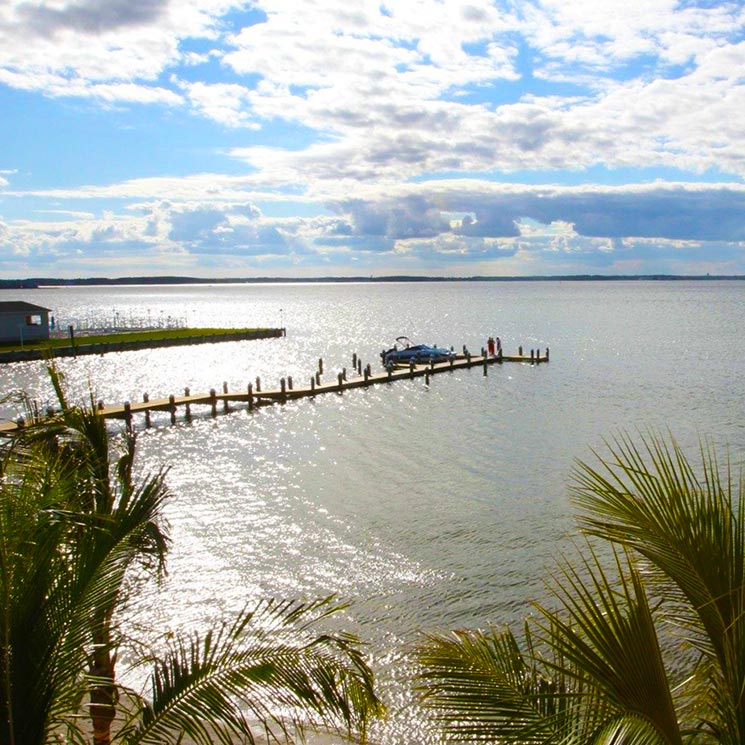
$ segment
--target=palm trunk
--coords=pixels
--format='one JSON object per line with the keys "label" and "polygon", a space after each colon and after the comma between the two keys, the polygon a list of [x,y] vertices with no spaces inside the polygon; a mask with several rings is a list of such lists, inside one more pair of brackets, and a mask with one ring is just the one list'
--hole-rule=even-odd
{"label": "palm trunk", "polygon": [[115,681],[115,658],[106,650],[98,654],[94,653],[94,657],[89,672],[101,682],[94,686],[90,694],[90,715],[93,732],[93,745],[111,745],[111,726],[116,714],[118,699],[118,693]]}
{"label": "palm trunk", "polygon": [[111,609],[107,609],[100,620],[100,626],[98,632],[94,634],[94,646],[90,661],[89,672],[96,681],[90,693],[90,715],[93,733],[93,745],[111,745],[111,726],[115,717],[119,697],[116,682],[115,674],[116,652],[112,649],[111,638],[111,621],[113,613]]}

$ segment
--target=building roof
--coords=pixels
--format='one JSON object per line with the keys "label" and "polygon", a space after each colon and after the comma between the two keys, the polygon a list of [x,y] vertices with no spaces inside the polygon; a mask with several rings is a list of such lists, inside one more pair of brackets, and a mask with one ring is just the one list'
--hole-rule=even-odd
{"label": "building roof", "polygon": [[0,301],[0,313],[10,313],[33,312],[43,311],[47,312],[51,311],[51,309],[23,301]]}

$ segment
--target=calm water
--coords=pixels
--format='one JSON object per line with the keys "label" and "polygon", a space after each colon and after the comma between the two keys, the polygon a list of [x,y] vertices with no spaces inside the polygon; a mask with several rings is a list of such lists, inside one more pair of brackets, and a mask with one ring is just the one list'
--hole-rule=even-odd
{"label": "calm water", "polygon": [[[409,693],[407,647],[424,632],[516,622],[543,593],[542,578],[560,550],[568,548],[574,530],[567,489],[572,464],[615,432],[667,428],[693,453],[701,436],[710,434],[740,462],[745,444],[742,398],[745,355],[739,334],[745,320],[745,282],[463,283],[73,288],[3,293],[4,299],[24,299],[52,308],[59,318],[111,318],[111,314],[187,318],[190,326],[287,325],[287,339],[133,352],[61,361],[68,385],[80,397],[90,389],[108,403],[217,387],[243,388],[259,374],[265,387],[287,375],[307,381],[322,356],[329,376],[350,363],[353,351],[376,366],[378,352],[401,333],[423,342],[480,350],[489,335],[500,335],[506,352],[550,345],[552,363],[535,367],[512,364],[433,377],[428,388],[421,379],[252,411],[238,409],[227,415],[153,428],[140,436],[140,466],[144,472],[168,463],[174,496],[168,511],[174,540],[169,579],[150,624],[157,632],[169,625],[199,625],[259,597],[313,597],[334,592],[353,602],[344,624],[369,642],[369,652],[383,684],[392,716],[378,735],[380,742],[407,744],[430,742]],[[0,389],[24,388],[39,401],[51,398],[40,364],[30,363],[0,368]]]}

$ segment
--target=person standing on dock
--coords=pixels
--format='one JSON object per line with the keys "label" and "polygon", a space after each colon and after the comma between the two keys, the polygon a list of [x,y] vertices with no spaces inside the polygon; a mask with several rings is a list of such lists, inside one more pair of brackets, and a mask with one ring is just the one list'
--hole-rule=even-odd
{"label": "person standing on dock", "polygon": [[488,352],[488,356],[494,356],[495,354],[495,341],[493,337],[489,337],[488,340],[487,344]]}

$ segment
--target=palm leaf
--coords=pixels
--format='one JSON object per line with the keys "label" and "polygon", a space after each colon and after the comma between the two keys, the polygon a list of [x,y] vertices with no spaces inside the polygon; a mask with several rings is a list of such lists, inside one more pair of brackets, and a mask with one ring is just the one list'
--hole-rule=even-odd
{"label": "palm leaf", "polygon": [[509,629],[502,631],[457,631],[447,635],[430,636],[417,650],[417,656],[423,671],[417,675],[417,684],[434,723],[451,739],[463,742],[547,743],[562,742],[574,730],[581,718],[579,711],[580,699],[573,696],[566,677],[560,674],[552,675],[546,671],[534,650],[531,631],[525,626],[527,653],[523,653],[515,636]]}
{"label": "palm leaf", "polygon": [[255,728],[268,736],[289,738],[309,725],[342,731],[351,736],[356,731],[364,740],[367,724],[383,712],[382,704],[374,693],[372,673],[359,653],[357,640],[352,636],[322,634],[305,638],[318,620],[339,609],[328,599],[309,604],[267,602],[246,610],[233,622],[203,636],[177,637],[168,652],[159,659],[153,678],[151,702],[145,703],[140,721],[131,721],[122,736],[128,744],[178,742],[178,733],[184,732],[196,742],[207,744],[215,739],[228,745],[233,737],[241,735],[253,743]]}
{"label": "palm leaf", "polygon": [[682,742],[672,695],[657,635],[654,618],[639,573],[629,560],[624,564],[618,554],[614,552],[617,580],[613,580],[604,569],[593,549],[589,548],[579,568],[563,562],[552,586],[554,596],[559,602],[561,610],[557,612],[540,607],[545,620],[541,626],[541,638],[555,653],[554,659],[547,662],[548,666],[569,677],[575,676],[586,690],[593,690],[620,715],[631,715],[644,720],[668,743]]}
{"label": "palm leaf", "polygon": [[637,448],[626,435],[609,444],[610,456],[595,469],[581,462],[575,472],[574,497],[579,507],[581,524],[588,533],[625,545],[643,555],[655,569],[675,587],[689,613],[680,613],[677,605],[673,609],[691,644],[716,664],[710,675],[709,700],[702,703],[716,716],[710,727],[728,742],[739,743],[745,739],[745,581],[745,502],[741,476],[737,493],[729,467],[722,476],[713,446],[704,442],[701,447],[701,463],[698,475],[675,441],[669,444],[654,436],[642,440],[642,449]]}

